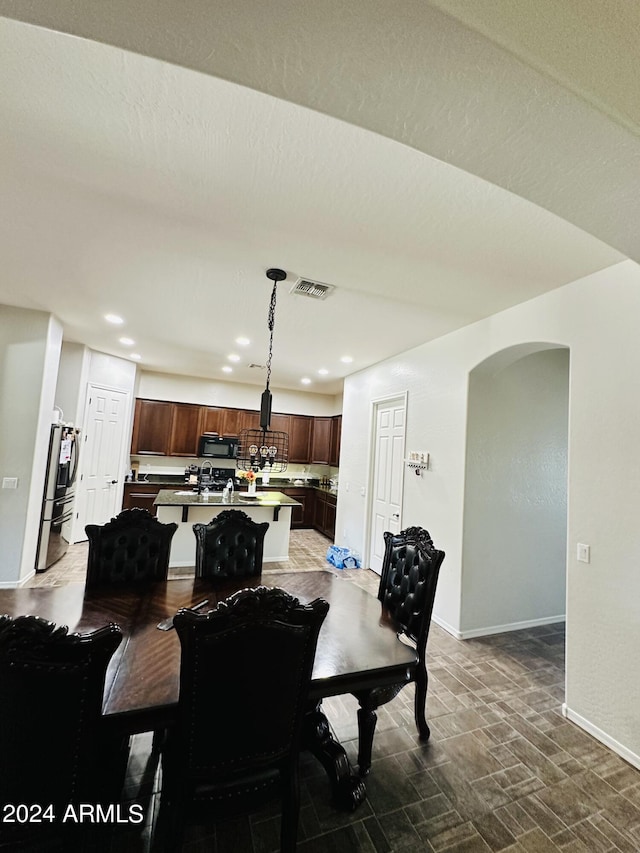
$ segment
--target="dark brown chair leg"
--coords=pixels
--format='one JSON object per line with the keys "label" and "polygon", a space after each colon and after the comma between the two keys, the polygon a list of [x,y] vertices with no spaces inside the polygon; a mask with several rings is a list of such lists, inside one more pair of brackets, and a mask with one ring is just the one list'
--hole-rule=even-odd
{"label": "dark brown chair leg", "polygon": [[415,693],[414,716],[420,739],[427,740],[430,736],[430,729],[426,721],[425,711],[427,691],[428,676],[426,670],[423,666],[418,666],[415,675]]}
{"label": "dark brown chair leg", "polygon": [[372,748],[377,719],[377,715],[374,709],[360,706],[357,713],[359,737],[358,760],[358,769],[360,777],[366,775],[369,771],[371,766]]}

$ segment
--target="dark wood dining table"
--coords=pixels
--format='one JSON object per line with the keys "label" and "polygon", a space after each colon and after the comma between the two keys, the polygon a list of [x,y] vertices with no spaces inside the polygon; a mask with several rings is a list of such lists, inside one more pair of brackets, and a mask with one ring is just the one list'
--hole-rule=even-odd
{"label": "dark wood dining table", "polygon": [[327,571],[310,571],[264,574],[260,577],[222,584],[193,578],[126,587],[110,586],[85,590],[83,583],[62,586],[0,590],[0,612],[11,615],[34,614],[78,632],[87,632],[113,621],[122,628],[124,639],[111,661],[106,678],[103,708],[106,724],[128,734],[167,728],[174,723],[179,691],[180,645],[175,630],[160,631],[157,624],[179,610],[208,599],[205,611],[244,586],[279,586],[306,603],[320,596],[329,602],[330,608],[319,637],[312,678],[311,705],[306,721],[304,744],[321,761],[328,774],[335,803],[351,811],[366,797],[364,783],[351,767],[343,748],[333,737],[321,703],[325,697],[408,681],[418,659],[414,650],[400,641],[378,600],[346,578]]}

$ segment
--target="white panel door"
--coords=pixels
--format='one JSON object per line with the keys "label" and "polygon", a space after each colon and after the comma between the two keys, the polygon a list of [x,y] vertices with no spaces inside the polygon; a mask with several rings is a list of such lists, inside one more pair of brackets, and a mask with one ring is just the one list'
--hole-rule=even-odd
{"label": "white panel door", "polygon": [[121,507],[123,460],[125,434],[128,424],[128,392],[108,390],[91,385],[89,389],[80,463],[80,477],[77,506],[79,530],[84,530],[85,524],[104,524],[119,512]]}
{"label": "white panel door", "polygon": [[375,408],[375,432],[373,446],[373,476],[372,487],[369,560],[369,567],[380,574],[384,552],[384,531],[396,533],[401,529],[402,497],[403,488],[406,405],[404,398],[391,401],[377,404]]}

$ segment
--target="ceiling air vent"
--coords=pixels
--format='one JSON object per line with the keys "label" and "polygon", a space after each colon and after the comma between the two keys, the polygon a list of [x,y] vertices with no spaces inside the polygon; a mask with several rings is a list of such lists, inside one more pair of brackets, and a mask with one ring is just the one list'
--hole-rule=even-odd
{"label": "ceiling air vent", "polygon": [[305,296],[316,299],[325,299],[335,288],[334,286],[303,278],[299,278],[289,293]]}

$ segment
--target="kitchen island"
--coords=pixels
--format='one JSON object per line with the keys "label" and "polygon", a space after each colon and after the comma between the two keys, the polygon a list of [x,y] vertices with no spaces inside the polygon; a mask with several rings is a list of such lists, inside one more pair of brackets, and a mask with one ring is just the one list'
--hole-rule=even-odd
{"label": "kitchen island", "polygon": [[171,544],[170,567],[194,567],[196,542],[192,527],[196,523],[208,523],[221,512],[228,509],[240,509],[256,522],[269,522],[269,527],[265,536],[263,562],[286,561],[289,557],[289,538],[292,508],[300,505],[298,501],[278,491],[258,491],[252,499],[244,491],[235,491],[229,500],[223,500],[222,493],[209,493],[208,499],[191,491],[177,491],[164,489],[159,491],[154,503],[159,521],[165,523],[175,522],[179,525]]}

